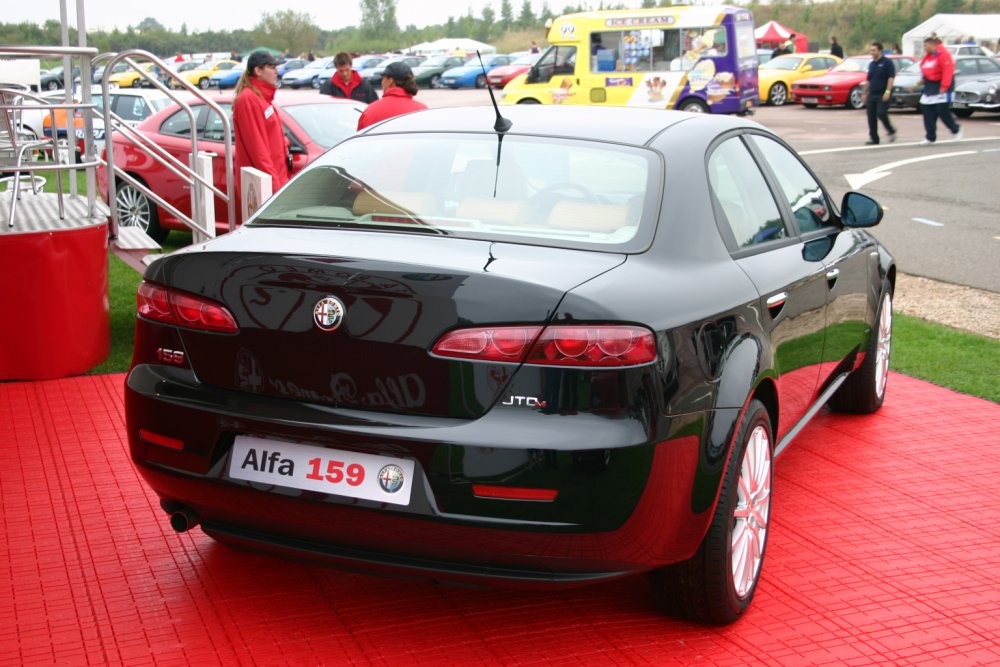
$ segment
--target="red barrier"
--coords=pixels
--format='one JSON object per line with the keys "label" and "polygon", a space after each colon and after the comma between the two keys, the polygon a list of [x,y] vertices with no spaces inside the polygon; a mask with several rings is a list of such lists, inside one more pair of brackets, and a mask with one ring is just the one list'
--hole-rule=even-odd
{"label": "red barrier", "polygon": [[102,362],[108,355],[110,343],[108,288],[107,226],[102,223],[84,227],[28,233],[13,233],[0,236],[0,380],[23,379],[52,379],[86,372]]}

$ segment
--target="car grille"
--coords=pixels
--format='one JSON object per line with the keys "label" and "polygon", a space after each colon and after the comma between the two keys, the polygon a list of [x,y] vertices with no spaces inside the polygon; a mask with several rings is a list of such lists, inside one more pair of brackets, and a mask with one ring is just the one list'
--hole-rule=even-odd
{"label": "car grille", "polygon": [[980,101],[980,96],[978,93],[970,91],[958,91],[955,95],[955,99],[956,101],[968,104],[977,103]]}
{"label": "car grille", "polygon": [[800,90],[807,90],[816,91],[820,89],[820,85],[810,84],[798,84],[793,88]]}

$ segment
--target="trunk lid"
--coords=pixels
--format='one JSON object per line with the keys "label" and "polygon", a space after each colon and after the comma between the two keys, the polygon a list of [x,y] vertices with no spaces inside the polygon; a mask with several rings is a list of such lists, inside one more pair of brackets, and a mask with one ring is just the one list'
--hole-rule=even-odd
{"label": "trunk lid", "polygon": [[[625,255],[460,239],[363,232],[276,228],[247,228],[213,241],[198,252],[179,252],[153,263],[145,278],[223,303],[236,319],[240,329],[235,335],[179,329],[186,356],[199,380],[207,385],[340,407],[426,415],[471,418],[481,415],[495,400],[516,369],[510,364],[440,359],[428,353],[435,341],[449,329],[490,324],[546,324],[566,291],[624,262]],[[314,320],[314,308],[325,297],[334,297],[345,306],[341,325],[334,331],[323,331]]]}

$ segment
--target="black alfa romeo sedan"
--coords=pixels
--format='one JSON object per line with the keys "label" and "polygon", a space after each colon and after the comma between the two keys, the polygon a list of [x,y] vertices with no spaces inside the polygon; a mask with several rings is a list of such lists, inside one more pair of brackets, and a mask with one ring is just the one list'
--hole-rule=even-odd
{"label": "black alfa romeo sedan", "polygon": [[732,622],[748,607],[758,582],[770,525],[773,459],[824,404],[842,412],[875,412],[883,402],[888,370],[895,268],[891,255],[866,231],[883,217],[877,202],[853,191],[837,206],[806,164],[779,138],[754,122],[737,118],[625,108],[521,106],[502,109],[510,126],[489,107],[429,110],[388,120],[337,145],[300,173],[238,231],[156,260],[139,288],[134,360],[126,381],[127,425],[132,458],[179,532],[198,525],[219,542],[357,569],[531,586],[576,585],[648,571],[657,600],[672,614],[714,623]]}

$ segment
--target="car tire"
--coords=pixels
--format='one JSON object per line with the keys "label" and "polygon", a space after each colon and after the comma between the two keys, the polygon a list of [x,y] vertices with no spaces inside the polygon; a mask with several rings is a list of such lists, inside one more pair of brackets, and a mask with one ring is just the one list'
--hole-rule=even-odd
{"label": "car tire", "polygon": [[436,74],[431,77],[430,84],[430,88],[441,88],[441,75]]}
{"label": "car tire", "polygon": [[875,326],[861,366],[855,369],[829,400],[828,404],[831,409],[840,412],[860,414],[869,414],[879,409],[884,401],[888,375],[891,350],[892,322],[892,291],[888,281],[884,281],[882,288],[882,296],[876,316]]}
{"label": "car tire", "polygon": [[320,85],[319,81],[318,76],[313,78],[311,82],[311,87],[314,89],[319,89]]}
{"label": "car tire", "polygon": [[723,478],[715,514],[699,549],[691,559],[653,571],[651,581],[655,597],[670,614],[702,622],[725,624],[738,619],[750,605],[758,582],[766,547],[771,505],[773,441],[770,415],[762,402],[753,398],[746,409]]}
{"label": "car tire", "polygon": [[118,227],[137,227],[158,243],[163,243],[170,231],[159,225],[156,205],[144,193],[125,181],[118,181],[116,196],[118,220]]}
{"label": "car tire", "polygon": [[203,90],[207,90],[209,87],[209,79],[204,77],[200,79],[199,78],[198,84],[199,88]]}
{"label": "car tire", "polygon": [[972,116],[975,110],[967,109],[952,109],[952,113],[956,116],[963,119],[968,118]]}
{"label": "car tire", "polygon": [[477,76],[475,83],[475,87],[480,89],[485,88],[486,84],[486,76],[482,74]]}
{"label": "car tire", "polygon": [[865,108],[864,95],[861,85],[852,88],[849,92],[847,106],[855,110]]}
{"label": "car tire", "polygon": [[46,83],[45,88],[50,91],[59,89],[60,85],[58,81],[53,80]]}
{"label": "car tire", "polygon": [[786,85],[781,82],[776,82],[771,88],[768,94],[768,102],[774,106],[783,106],[787,101],[788,90]]}
{"label": "car tire", "polygon": [[710,113],[708,106],[699,99],[691,98],[684,101],[679,109],[686,112],[693,113]]}
{"label": "car tire", "polygon": [[540,101],[536,99],[532,98],[526,98],[521,100],[520,100],[516,103],[519,104],[540,104]]}
{"label": "car tire", "polygon": [[140,78],[136,78],[132,83],[132,87],[134,88],[138,88],[142,86],[143,82]]}

